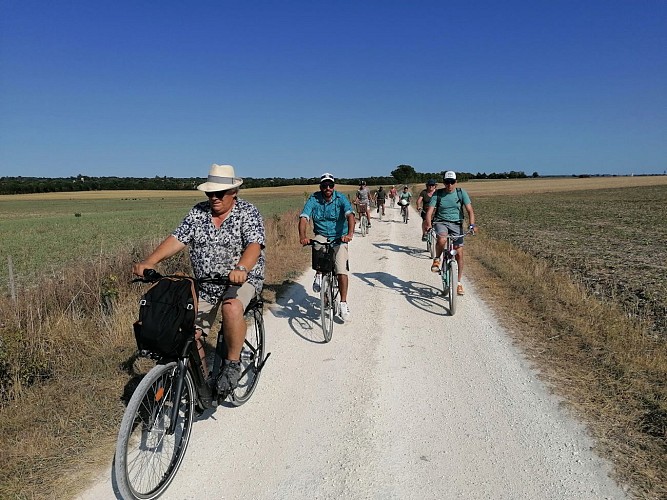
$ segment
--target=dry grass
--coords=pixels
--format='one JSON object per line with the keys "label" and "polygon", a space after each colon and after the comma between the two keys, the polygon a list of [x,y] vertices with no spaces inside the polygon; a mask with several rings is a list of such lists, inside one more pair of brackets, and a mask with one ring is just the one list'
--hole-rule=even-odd
{"label": "dry grass", "polygon": [[582,285],[574,284],[566,274],[554,271],[547,262],[533,257],[508,242],[493,240],[483,234],[468,246],[467,272],[475,277],[483,293],[544,379],[588,427],[597,444],[598,451],[614,463],[617,477],[639,498],[667,498],[667,344],[664,339],[650,334],[646,324],[631,320],[619,304],[594,298]]}

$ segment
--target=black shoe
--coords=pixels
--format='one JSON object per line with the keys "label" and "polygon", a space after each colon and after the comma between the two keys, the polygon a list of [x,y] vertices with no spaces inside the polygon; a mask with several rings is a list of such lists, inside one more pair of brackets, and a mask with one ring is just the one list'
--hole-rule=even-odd
{"label": "black shoe", "polygon": [[241,367],[240,362],[236,361],[237,362],[226,360],[223,368],[217,380],[217,389],[219,394],[229,393],[237,387],[241,373]]}

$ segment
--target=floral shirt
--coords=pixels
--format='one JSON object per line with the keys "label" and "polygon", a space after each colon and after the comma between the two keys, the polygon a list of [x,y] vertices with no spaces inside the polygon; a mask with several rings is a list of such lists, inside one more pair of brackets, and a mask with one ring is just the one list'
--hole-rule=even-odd
{"label": "floral shirt", "polygon": [[[257,264],[249,271],[247,281],[260,292],[263,284],[265,267],[265,231],[262,217],[257,207],[238,197],[231,212],[218,229],[214,224],[209,201],[202,202],[194,206],[172,234],[181,242],[188,245],[194,276],[198,278],[209,276],[216,273],[226,276],[237,265],[246,247],[251,243],[259,243],[262,248]],[[210,284],[201,284],[200,297],[211,303],[217,302],[224,291],[224,287]]]}

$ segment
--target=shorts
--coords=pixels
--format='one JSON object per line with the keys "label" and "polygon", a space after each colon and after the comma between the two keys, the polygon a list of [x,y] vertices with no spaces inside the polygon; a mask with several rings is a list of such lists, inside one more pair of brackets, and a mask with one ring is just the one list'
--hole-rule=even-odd
{"label": "shorts", "polygon": [[[445,221],[441,221],[439,222],[434,222],[433,227],[435,231],[438,236],[445,236],[449,234],[456,236],[463,234],[463,230],[462,223],[457,222]],[[463,238],[459,238],[453,241],[454,247],[459,247],[463,246]]]}
{"label": "shorts", "polygon": [[219,301],[215,305],[200,298],[198,302],[198,313],[195,322],[196,328],[201,330],[204,335],[208,335],[213,324],[214,324],[217,313],[221,303],[229,299],[237,299],[241,301],[244,311],[248,306],[250,302],[257,294],[255,287],[246,281],[241,286],[235,285],[229,286]]}
{"label": "shorts", "polygon": [[[334,246],[334,258],[335,260],[334,265],[335,273],[341,275],[345,275],[349,274],[348,243],[342,243],[339,245]],[[315,235],[314,240],[320,242],[326,242],[327,238],[323,236],[319,235]]]}

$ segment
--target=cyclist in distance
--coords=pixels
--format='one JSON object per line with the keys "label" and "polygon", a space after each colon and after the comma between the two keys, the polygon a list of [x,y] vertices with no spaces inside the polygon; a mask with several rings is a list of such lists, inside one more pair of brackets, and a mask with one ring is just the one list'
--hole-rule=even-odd
{"label": "cyclist in distance", "polygon": [[359,212],[359,218],[362,214],[363,207],[365,204],[365,211],[368,222],[368,227],[371,227],[371,222],[370,213],[369,209],[371,196],[370,191],[366,185],[366,181],[360,181],[360,185],[359,189],[356,193],[355,203]]}
{"label": "cyclist in distance", "polygon": [[216,274],[228,275],[232,285],[228,287],[210,284],[202,284],[199,289],[198,312],[196,322],[196,340],[200,355],[204,361],[204,352],[201,337],[208,334],[221,305],[225,341],[227,348],[227,358],[216,383],[219,392],[231,391],[237,386],[241,370],[240,357],[246,334],[245,310],[251,300],[261,291],[264,279],[265,261],[264,253],[265,239],[265,230],[261,214],[254,205],[238,197],[239,186],[243,183],[243,179],[236,177],[233,166],[212,164],[206,182],[197,186],[197,190],[205,192],[208,199],[195,205],[175,230],[143,261],[133,264],[132,272],[141,277],[145,269],[153,269],[159,263],[188,247],[194,276],[198,279]]}
{"label": "cyclist in distance", "polygon": [[[299,219],[298,227],[300,243],[306,246],[311,240],[306,235],[308,221],[312,220],[315,241],[324,242],[339,239],[341,243],[334,246],[335,266],[341,298],[341,319],[347,321],[350,317],[350,310],[347,302],[349,265],[348,254],[348,244],[353,238],[355,223],[355,217],[353,207],[346,196],[335,191],[335,179],[331,173],[323,173],[320,179],[320,191],[312,194],[306,202]],[[316,273],[312,291],[319,294],[321,283],[321,273]]]}
{"label": "cyclist in distance", "polygon": [[[437,190],[431,198],[426,213],[425,223],[427,231],[433,226],[437,235],[436,244],[436,257],[433,261],[430,271],[437,273],[440,269],[440,257],[446,245],[446,238],[449,233],[453,236],[463,235],[464,207],[468,214],[469,222],[469,229],[474,235],[476,230],[475,221],[475,216],[469,195],[464,189],[456,187],[456,174],[452,171],[446,171],[443,177],[445,187]],[[464,295],[464,289],[462,284],[463,264],[463,237],[454,241],[454,248],[458,251],[455,256],[458,266],[458,276],[457,295]]]}
{"label": "cyclist in distance", "polygon": [[391,188],[389,191],[389,197],[392,202],[396,199],[398,194],[396,189],[394,185],[393,184]]}
{"label": "cyclist in distance", "polygon": [[428,206],[431,198],[435,192],[437,184],[434,179],[429,179],[426,183],[426,188],[422,190],[416,202],[416,207],[420,214],[423,220],[422,227],[422,241],[426,241],[426,209]]}
{"label": "cyclist in distance", "polygon": [[[407,211],[411,200],[412,194],[409,190],[408,186],[407,185],[403,187],[403,191],[399,194],[398,199],[399,206],[400,205],[405,205]],[[406,202],[408,203],[404,203],[404,200]]]}
{"label": "cyclist in distance", "polygon": [[374,199],[376,203],[377,207],[377,211],[379,214],[381,210],[382,216],[386,215],[385,214],[385,203],[387,194],[381,185],[374,195]]}

